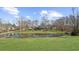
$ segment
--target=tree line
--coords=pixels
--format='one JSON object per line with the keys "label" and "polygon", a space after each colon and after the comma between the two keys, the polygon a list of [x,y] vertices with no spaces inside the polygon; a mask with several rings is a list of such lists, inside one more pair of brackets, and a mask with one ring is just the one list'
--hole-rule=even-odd
{"label": "tree line", "polygon": [[48,16],[45,16],[41,17],[42,22],[41,20],[40,22],[37,18],[37,20],[33,20],[25,18],[26,17],[21,16],[15,20],[17,20],[17,25],[15,24],[7,23],[3,23],[1,20],[3,19],[0,18],[0,32],[4,32],[5,30],[5,32],[10,31],[17,31],[15,30],[21,31],[34,30],[41,30],[46,31],[53,30],[62,31],[69,32],[73,35],[74,35],[78,34],[79,30],[79,13],[78,8],[71,8],[72,14],[71,14],[67,16],[61,17],[54,20],[52,18],[51,20],[46,17]]}

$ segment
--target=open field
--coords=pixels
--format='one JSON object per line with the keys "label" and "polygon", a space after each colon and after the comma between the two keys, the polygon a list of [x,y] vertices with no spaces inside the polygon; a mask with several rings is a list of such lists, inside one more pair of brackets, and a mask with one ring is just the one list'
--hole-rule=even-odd
{"label": "open field", "polygon": [[0,50],[3,51],[75,51],[79,50],[79,36],[63,36],[65,37],[61,37],[47,38],[0,38]]}

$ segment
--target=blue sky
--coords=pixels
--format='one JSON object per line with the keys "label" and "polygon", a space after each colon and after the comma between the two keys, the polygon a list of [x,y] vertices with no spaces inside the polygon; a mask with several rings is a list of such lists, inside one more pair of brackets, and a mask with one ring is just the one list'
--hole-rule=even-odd
{"label": "blue sky", "polygon": [[19,16],[23,16],[30,19],[35,19],[40,20],[41,16],[44,16],[42,15],[47,14],[49,18],[49,19],[55,17],[61,17],[66,16],[72,14],[71,8],[67,7],[0,7],[0,18],[2,18],[4,22],[8,22],[15,23],[16,22],[16,18]]}

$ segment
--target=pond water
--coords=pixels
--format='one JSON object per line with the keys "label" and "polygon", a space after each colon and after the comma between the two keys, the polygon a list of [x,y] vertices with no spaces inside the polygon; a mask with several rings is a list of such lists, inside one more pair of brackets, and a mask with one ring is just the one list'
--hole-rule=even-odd
{"label": "pond water", "polygon": [[2,37],[7,38],[26,38],[30,37],[35,38],[39,38],[43,37],[41,38],[46,37],[57,37],[64,36],[64,34],[26,34],[14,33],[9,33],[5,34],[0,34],[0,38],[4,38]]}
{"label": "pond water", "polygon": [[0,34],[0,38],[4,38],[2,37],[7,38],[21,38],[20,34],[18,33],[8,33],[6,34]]}

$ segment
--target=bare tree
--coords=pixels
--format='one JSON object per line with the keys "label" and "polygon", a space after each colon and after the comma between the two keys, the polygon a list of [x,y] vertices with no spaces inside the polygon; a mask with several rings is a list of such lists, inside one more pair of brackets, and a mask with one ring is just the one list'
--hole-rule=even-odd
{"label": "bare tree", "polygon": [[[73,25],[73,29],[72,34],[75,35],[77,34],[79,29],[78,30],[79,24],[79,17],[78,8],[72,8],[73,18],[72,20],[71,18]],[[76,13],[76,14],[75,15],[75,13]]]}
{"label": "bare tree", "polygon": [[20,31],[25,31],[28,27],[27,22],[25,17],[20,17],[18,21],[18,24]]}
{"label": "bare tree", "polygon": [[42,21],[40,25],[42,29],[47,30],[49,29],[49,24],[50,26],[49,22],[48,17],[49,16],[45,15],[42,17]]}
{"label": "bare tree", "polygon": [[73,19],[71,19],[73,24],[73,29],[74,33],[76,30],[75,26],[76,28],[76,23],[75,12],[75,8],[72,8]]}
{"label": "bare tree", "polygon": [[39,21],[37,20],[33,20],[32,23],[32,28],[36,30],[37,29],[39,25]]}
{"label": "bare tree", "polygon": [[54,25],[56,28],[57,29],[63,31],[64,31],[64,22],[65,18],[63,17],[58,19],[57,19],[54,24]]}

